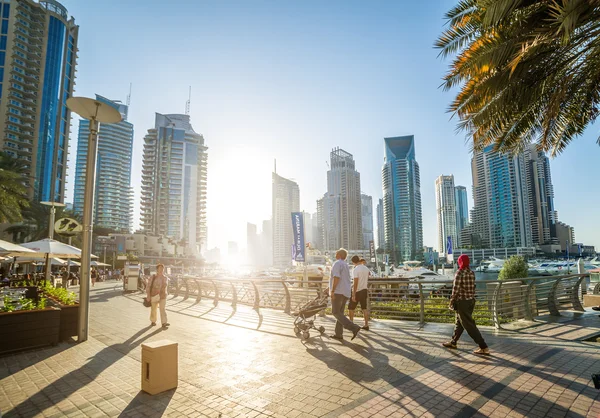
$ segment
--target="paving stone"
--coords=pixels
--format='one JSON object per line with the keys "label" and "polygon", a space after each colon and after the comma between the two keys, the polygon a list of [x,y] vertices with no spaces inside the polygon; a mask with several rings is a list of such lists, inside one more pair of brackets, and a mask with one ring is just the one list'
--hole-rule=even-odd
{"label": "paving stone", "polygon": [[[195,300],[169,297],[167,305],[171,327],[167,330],[148,327],[148,310],[142,308],[140,294],[123,295],[115,282],[98,284],[92,290],[89,340],[81,344],[69,344],[0,357],[0,410],[4,416],[110,416],[295,417],[497,416],[502,417],[600,416],[600,393],[590,386],[589,370],[600,370],[600,352],[596,344],[579,342],[584,336],[600,331],[598,320],[589,315],[555,324],[550,321],[515,332],[481,328],[494,353],[486,359],[470,353],[472,343],[465,334],[458,351],[445,350],[440,344],[451,334],[452,326],[427,324],[422,328],[411,322],[373,321],[370,333],[361,333],[355,341],[341,343],[317,335],[302,343],[293,333],[293,319],[281,312],[261,310],[262,318],[251,308],[239,305],[235,312],[223,301],[215,307],[210,299]],[[140,392],[141,344],[168,338],[179,343],[179,387],[154,397]],[[329,330],[333,330],[334,320],[327,316],[316,320]]]}

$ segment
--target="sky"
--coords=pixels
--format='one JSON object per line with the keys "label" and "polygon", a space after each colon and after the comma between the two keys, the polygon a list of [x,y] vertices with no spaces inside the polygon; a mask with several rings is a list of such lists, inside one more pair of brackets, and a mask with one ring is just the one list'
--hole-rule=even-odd
{"label": "sky", "polygon": [[[299,183],[301,210],[316,212],[316,201],[326,190],[326,162],[333,147],[340,147],[354,155],[363,193],[373,196],[374,203],[382,196],[383,137],[414,134],[417,161],[420,165],[424,245],[437,247],[437,225],[434,181],[440,174],[455,175],[455,185],[466,185],[472,206],[471,152],[464,133],[456,131],[457,118],[446,112],[454,94],[439,88],[450,61],[440,58],[433,44],[445,26],[444,14],[457,0],[397,1],[357,1],[203,0],[139,1],[105,0],[101,2],[61,0],[80,27],[78,63],[75,95],[92,97],[96,94],[124,102],[133,83],[129,119],[135,129],[132,175],[135,196],[134,226],[138,226],[143,135],[154,126],[155,113],[184,113],[190,85],[192,89],[190,115],[195,132],[203,133],[208,150],[208,246],[226,249],[228,241],[237,241],[243,249],[246,245],[246,222],[258,224],[271,217],[271,173],[276,159],[278,173]],[[559,219],[575,228],[576,241],[600,247],[600,230],[596,208],[600,206],[595,164],[600,154],[596,140],[599,128],[593,125],[560,156],[550,161]],[[67,201],[73,201],[77,120],[72,125]]]}

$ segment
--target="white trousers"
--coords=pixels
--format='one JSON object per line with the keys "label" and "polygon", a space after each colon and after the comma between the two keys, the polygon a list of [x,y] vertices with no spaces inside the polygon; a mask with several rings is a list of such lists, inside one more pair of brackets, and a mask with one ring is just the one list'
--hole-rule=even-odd
{"label": "white trousers", "polygon": [[155,323],[157,319],[157,306],[161,308],[160,309],[161,324],[165,324],[168,322],[167,320],[166,303],[166,299],[161,299],[157,302],[154,301],[153,297],[152,300],[150,312],[150,321]]}

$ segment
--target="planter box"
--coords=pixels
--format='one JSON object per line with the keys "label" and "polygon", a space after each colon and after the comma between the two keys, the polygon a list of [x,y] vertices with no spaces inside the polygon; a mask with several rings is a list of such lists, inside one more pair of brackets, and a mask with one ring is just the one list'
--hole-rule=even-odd
{"label": "planter box", "polygon": [[60,322],[59,341],[66,341],[78,334],[78,328],[79,304],[71,305],[64,305],[57,301],[49,297],[47,299],[49,305],[60,309]]}
{"label": "planter box", "polygon": [[4,353],[49,345],[56,345],[59,340],[59,334],[61,314],[60,309],[52,308],[48,308],[43,310],[27,311],[5,312],[0,313],[0,353]]}

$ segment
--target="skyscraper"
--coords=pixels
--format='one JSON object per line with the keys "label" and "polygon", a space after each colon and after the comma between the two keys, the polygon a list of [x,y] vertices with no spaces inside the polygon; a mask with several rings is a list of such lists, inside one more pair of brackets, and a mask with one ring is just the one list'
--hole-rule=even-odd
{"label": "skyscraper", "polygon": [[362,226],[360,180],[360,175],[355,168],[355,162],[351,154],[339,148],[334,148],[330,154],[330,169],[327,173],[327,192],[317,203],[319,221],[322,225],[324,246],[324,250],[334,251],[342,247],[351,250],[363,250],[364,240]]}
{"label": "skyscraper", "polygon": [[[131,170],[133,138],[133,125],[127,121],[128,106],[116,101],[112,101],[96,94],[96,100],[109,105],[120,111],[123,120],[116,124],[101,124],[98,133],[98,147],[95,182],[96,183],[94,205],[94,225],[110,228],[121,231],[131,231],[133,203],[133,191],[131,187]],[[82,118],[79,122],[79,128],[74,191],[74,211],[82,214],[85,185],[85,172],[87,163],[86,159],[88,146],[89,121]]]}
{"label": "skyscraper", "polygon": [[72,96],[77,55],[78,27],[63,6],[56,1],[13,0],[1,2],[2,28],[0,39],[0,127],[0,149],[12,156],[26,162],[27,167],[26,182],[29,197],[37,201],[51,201],[64,202],[67,159],[71,113],[66,105],[66,100]]}
{"label": "skyscraper", "polygon": [[199,255],[200,251],[206,249],[207,232],[206,225],[207,148],[203,136],[195,132],[190,123],[190,115],[174,114],[165,115],[156,113],[155,127],[149,130],[145,137],[142,172],[141,223],[145,231],[183,241],[190,255]]}
{"label": "skyscraper", "polygon": [[382,169],[384,226],[386,247],[394,263],[422,258],[423,244],[422,217],[421,203],[419,166],[415,158],[414,135],[397,137],[384,138],[384,165]]}
{"label": "skyscraper", "polygon": [[462,231],[468,224],[469,220],[468,216],[469,214],[467,192],[466,187],[462,186],[456,186],[455,189],[456,214],[457,234],[457,240],[456,247],[462,247],[461,235]]}
{"label": "skyscraper", "polygon": [[438,250],[440,254],[446,255],[448,250],[447,243],[448,237],[451,237],[453,245],[456,249],[457,243],[457,224],[456,217],[457,209],[455,197],[454,175],[447,176],[442,175],[437,178],[435,183],[436,197],[436,202],[438,229]]}
{"label": "skyscraper", "polygon": [[370,241],[374,241],[373,210],[373,206],[372,197],[361,193],[361,212],[362,220],[363,242],[363,249],[367,250],[367,249],[371,248],[369,246]]}
{"label": "skyscraper", "polygon": [[275,173],[272,173],[272,211],[273,253],[273,265],[282,267],[291,265],[292,261],[293,232],[292,225],[292,212],[300,212],[300,205],[299,188],[297,183],[291,180],[282,177]]}
{"label": "skyscraper", "polygon": [[383,203],[383,199],[379,199],[376,210],[377,212],[377,248],[385,249],[385,237],[384,220]]}
{"label": "skyscraper", "polygon": [[531,224],[530,211],[528,205],[528,192],[525,160],[523,154],[515,156],[504,155],[494,151],[491,146],[480,152],[475,152],[472,161],[474,207],[472,213],[472,233],[481,243],[483,248],[532,247]]}
{"label": "skyscraper", "polygon": [[529,192],[528,204],[530,211],[533,245],[559,244],[556,229],[557,215],[554,208],[554,195],[550,169],[550,165],[548,157],[542,152],[537,150],[535,145],[531,144],[524,153],[527,175],[527,184]]}

